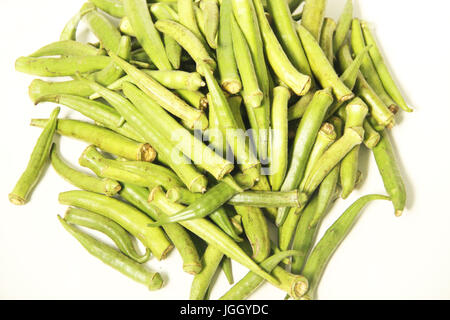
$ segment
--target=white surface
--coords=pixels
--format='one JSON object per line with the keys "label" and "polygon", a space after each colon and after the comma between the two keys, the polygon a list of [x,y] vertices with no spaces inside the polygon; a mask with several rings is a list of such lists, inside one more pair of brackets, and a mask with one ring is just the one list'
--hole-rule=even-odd
{"label": "white surface", "polygon": [[[352,232],[335,254],[324,275],[319,290],[319,297],[325,299],[450,299],[450,213],[448,208],[450,175],[449,170],[450,157],[447,133],[450,110],[448,94],[450,90],[450,44],[447,40],[450,25],[448,1],[436,0],[425,1],[415,0],[358,0],[357,15],[376,26],[376,34],[408,101],[416,109],[413,114],[402,114],[393,132],[396,146],[409,194],[408,209],[402,218],[394,218],[390,203],[378,202],[370,205]],[[167,261],[159,263],[152,259],[149,265],[155,270],[162,271],[169,280],[165,288],[157,292],[152,292],[99,262],[88,254],[58,223],[55,215],[64,213],[65,208],[57,203],[58,193],[73,188],[57,176],[53,170],[49,170],[33,194],[32,200],[27,206],[15,207],[8,202],[7,196],[26,165],[31,150],[40,130],[27,126],[32,117],[47,117],[54,105],[33,106],[27,95],[27,87],[33,77],[14,72],[14,62],[17,57],[29,54],[44,45],[58,39],[60,31],[66,22],[81,6],[82,1],[63,1],[51,0],[29,1],[2,0],[0,6],[3,12],[0,27],[2,31],[2,49],[0,53],[0,75],[3,121],[0,127],[3,153],[0,158],[2,171],[0,195],[0,298],[53,299],[187,299],[192,278],[181,271],[181,262],[175,252]],[[339,201],[323,225],[321,234],[358,196],[369,193],[383,193],[384,189],[372,157],[366,152],[362,157],[366,178],[361,189],[345,201]],[[61,139],[63,156],[75,162],[85,145],[69,139]],[[281,299],[285,294],[267,285],[251,298]],[[346,0],[330,0],[328,15],[337,18]],[[212,298],[219,297],[228,287],[222,274],[212,294]],[[239,279],[246,271],[235,264],[235,279]],[[62,116],[79,117],[75,112],[63,107]]]}

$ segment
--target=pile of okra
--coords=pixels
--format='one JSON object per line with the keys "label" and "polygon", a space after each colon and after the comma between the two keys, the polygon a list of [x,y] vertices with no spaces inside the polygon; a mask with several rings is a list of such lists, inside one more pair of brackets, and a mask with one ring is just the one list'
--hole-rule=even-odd
{"label": "pile of okra", "polygon": [[[157,1],[135,0],[89,0],[66,24],[58,41],[45,46],[28,56],[17,58],[15,70],[44,78],[34,80],[29,87],[29,96],[36,105],[49,102],[71,108],[90,119],[85,121],[58,118],[60,107],[55,108],[48,119],[32,119],[31,125],[43,128],[25,171],[9,196],[12,204],[23,205],[27,202],[48,160],[56,172],[79,190],[59,193],[59,203],[70,206],[64,216],[58,218],[64,228],[93,256],[151,290],[162,289],[165,279],[145,263],[151,258],[161,260],[172,254],[180,254],[183,271],[193,275],[190,299],[207,299],[217,272],[224,272],[231,286],[220,299],[246,299],[266,280],[294,299],[315,299],[320,279],[332,255],[349,232],[363,208],[374,199],[392,201],[396,217],[405,209],[406,193],[388,133],[395,125],[395,114],[402,110],[411,112],[388,70],[374,36],[367,23],[354,17],[352,0],[348,0],[338,21],[324,16],[327,0],[173,0]],[[374,155],[387,195],[366,195],[354,202],[334,223],[320,239],[316,239],[322,221],[337,198],[347,199],[366,173],[360,171],[358,157],[363,147]],[[78,160],[81,171],[61,157],[53,140],[55,134],[85,141],[88,145]],[[99,42],[85,43],[77,40],[77,28],[82,20]],[[233,281],[232,260],[247,268],[249,273],[237,283]],[[91,236],[92,229],[112,238],[113,247]],[[136,245],[136,239],[147,249],[144,254]]]}

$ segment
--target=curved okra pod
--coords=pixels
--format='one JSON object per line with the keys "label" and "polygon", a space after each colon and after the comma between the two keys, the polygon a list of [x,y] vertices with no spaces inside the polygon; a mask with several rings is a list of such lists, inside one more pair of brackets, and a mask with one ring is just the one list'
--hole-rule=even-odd
{"label": "curved okra pod", "polygon": [[[87,142],[96,146],[105,151],[125,158],[131,160],[152,162],[156,157],[156,152],[149,144],[137,142],[122,136],[108,129],[85,122],[76,120],[62,119],[57,121],[57,133],[64,136],[67,136]],[[32,126],[43,127],[49,122],[45,119],[32,119],[31,124]]]}
{"label": "curved okra pod", "polygon": [[43,58],[21,57],[16,60],[15,67],[17,71],[33,75],[45,77],[51,77],[72,76],[78,73],[88,73],[101,70],[108,66],[111,61],[110,57],[102,56],[90,56],[82,57],[78,56],[74,57],[48,58]]}
{"label": "curved okra pod", "polygon": [[271,142],[269,150],[269,154],[271,158],[269,179],[273,191],[279,191],[286,175],[288,164],[288,103],[291,95],[288,89],[283,86],[279,86],[273,89],[272,120],[272,130]]}
{"label": "curved okra pod", "polygon": [[271,65],[278,78],[294,91],[299,96],[303,96],[308,92],[311,86],[311,77],[308,76],[301,73],[293,66],[275,35],[265,15],[263,6],[260,0],[254,0],[254,3],[264,42],[266,54]]}
{"label": "curved okra pod", "polygon": [[[242,238],[240,238],[233,225],[229,218],[227,213],[223,207],[221,207],[216,211],[210,214],[209,218],[228,235],[232,238],[237,242],[242,242]],[[198,193],[193,193],[188,190],[184,188],[172,188],[167,191],[166,196],[170,201],[179,204],[190,205],[201,198],[203,196]],[[164,226],[169,226],[173,224],[167,224]]]}
{"label": "curved okra pod", "polygon": [[407,198],[405,186],[394,154],[393,147],[389,139],[387,132],[384,131],[380,133],[381,135],[381,139],[377,146],[373,149],[373,153],[386,190],[390,196],[395,209],[395,214],[397,217],[401,216],[405,207]]}
{"label": "curved okra pod", "polygon": [[309,281],[309,289],[306,298],[313,299],[321,277],[332,255],[350,231],[361,211],[369,202],[376,200],[390,200],[390,197],[379,195],[369,195],[361,198],[351,205],[334,224],[330,227],[311,253],[307,261],[303,270],[303,274]]}
{"label": "curved okra pod", "polygon": [[252,178],[255,182],[259,180],[260,174],[260,164],[243,135],[234,116],[224,93],[211,72],[205,66],[204,70],[205,80],[206,80],[212,102],[212,106],[219,122],[219,125],[223,132],[240,166],[242,172]]}
{"label": "curved okra pod", "polygon": [[42,173],[44,166],[48,159],[50,152],[54,135],[57,125],[57,118],[61,109],[57,107],[52,112],[49,119],[37,141],[35,146],[31,154],[27,167],[16,184],[13,190],[8,197],[11,203],[18,205],[22,205],[26,204],[33,189],[37,183]]}
{"label": "curved okra pod", "polygon": [[125,13],[123,5],[123,1],[119,0],[90,0],[95,6],[105,12],[114,17],[119,18],[125,16]]}
{"label": "curved okra pod", "polygon": [[[163,229],[179,253],[183,261],[183,270],[190,274],[197,274],[202,268],[202,266],[198,252],[189,234],[183,227],[178,224],[172,224],[163,226]],[[150,193],[148,189],[124,183],[121,191],[120,192],[120,196],[128,202],[155,220],[159,218],[162,212],[148,203],[148,198]]]}
{"label": "curved okra pod", "polygon": [[341,162],[344,157],[356,146],[363,142],[364,130],[362,127],[351,127],[345,129],[343,136],[332,145],[330,147],[317,162],[306,181],[304,191],[308,195],[312,195],[319,185],[337,164]]}
{"label": "curved okra pod", "polygon": [[65,220],[58,216],[58,218],[63,227],[79,241],[87,251],[100,260],[118,271],[134,280],[147,286],[151,290],[157,290],[161,288],[163,284],[163,281],[159,273],[149,272],[144,266],[120,253],[120,252],[101,242],[65,222]]}
{"label": "curved okra pod", "polygon": [[218,67],[222,88],[231,94],[236,94],[240,92],[242,88],[242,84],[237,67],[237,62],[235,57],[233,48],[231,23],[233,16],[231,0],[222,0],[222,3],[220,7],[220,20],[218,37],[217,58]]}
{"label": "curved okra pod", "polygon": [[243,96],[245,104],[251,107],[256,108],[260,107],[264,97],[259,85],[251,54],[245,38],[233,15],[230,19],[232,38],[232,42],[234,54],[242,82],[243,90]]}
{"label": "curved okra pod", "polygon": [[70,95],[82,97],[88,97],[95,92],[87,85],[82,81],[76,80],[57,82],[52,82],[46,81],[39,79],[34,79],[31,83],[28,90],[29,96],[33,103],[37,104],[43,101],[43,98],[47,98],[47,96],[53,95],[54,98],[56,94],[57,95]]}
{"label": "curved okra pod", "polygon": [[[195,220],[185,221],[179,223],[198,236],[209,244],[216,247],[226,255],[249,269],[273,284],[278,284],[277,280],[259,267],[233,240],[217,227],[213,224],[205,219],[193,219]],[[153,204],[163,211],[166,215],[174,215],[184,209],[183,205],[176,204],[169,201],[165,196],[161,188],[154,188],[150,195],[150,203]]]}
{"label": "curved okra pod", "polygon": [[[297,189],[303,178],[309,156],[314,144],[317,134],[319,131],[327,111],[333,101],[332,93],[330,88],[316,92],[303,117],[297,131],[293,149],[293,156],[290,167],[280,191],[289,191]],[[281,225],[285,219],[290,208],[278,208],[277,225]]]}
{"label": "curved okra pod", "polygon": [[121,120],[120,114],[113,108],[102,103],[90,100],[86,98],[63,94],[58,95],[50,95],[44,96],[35,101],[36,104],[43,102],[51,102],[64,105],[79,112],[87,117],[116,132],[123,136],[136,141],[144,142],[145,140],[140,133],[139,133],[126,122],[120,127],[116,124],[119,124]]}
{"label": "curved okra pod", "polygon": [[[360,73],[360,68],[363,62],[364,58],[368,55],[370,47],[366,47],[365,49],[358,54],[352,62],[345,70],[342,74],[340,78],[345,83],[347,87],[353,90],[356,84],[356,82]],[[342,50],[346,50],[348,49],[344,49]]]}
{"label": "curved okra pod", "polygon": [[219,7],[218,0],[200,0],[200,8],[204,15],[204,21],[205,37],[210,47],[217,50],[217,41],[216,41],[219,25]]}
{"label": "curved okra pod", "polygon": [[194,0],[178,0],[177,3],[178,14],[179,18],[179,22],[194,34],[200,41],[203,45],[207,45],[207,43],[203,36],[202,32],[200,30],[198,22],[196,16],[194,6]]}
{"label": "curved okra pod", "polygon": [[132,84],[128,83],[124,83],[123,88],[124,93],[142,113],[142,114],[152,122],[154,127],[158,129],[165,138],[175,144],[177,149],[184,153],[188,157],[196,164],[212,174],[216,179],[220,180],[227,174],[233,170],[233,164],[227,161],[216,154],[177,122],[171,117],[159,106],[150,98]]}
{"label": "curved okra pod", "polygon": [[312,72],[307,58],[297,33],[295,27],[287,1],[269,0],[268,2],[268,9],[274,21],[275,28],[280,38],[281,43],[293,65],[302,73],[312,77]]}
{"label": "curved okra pod", "polygon": [[80,22],[87,13],[96,9],[96,6],[92,4],[94,3],[88,2],[81,7],[80,11],[67,22],[60,36],[60,41],[71,40],[75,41],[76,39],[76,35],[78,26]]}
{"label": "curved okra pod", "polygon": [[327,2],[327,0],[306,0],[303,10],[302,15],[301,25],[307,29],[314,37],[318,41],[319,41],[323,24],[324,19],[324,15]]}
{"label": "curved okra pod", "polygon": [[42,57],[55,56],[92,56],[103,55],[105,52],[89,44],[86,44],[72,40],[65,40],[61,41],[54,42],[43,47],[31,54],[29,57],[38,58]]}
{"label": "curved okra pod", "polygon": [[[352,150],[342,159],[340,167],[340,181],[342,188],[342,198],[345,199],[352,193],[356,185],[360,147],[359,145]],[[362,127],[368,113],[368,106],[359,98],[355,98],[345,107],[346,113],[345,128],[358,127]]]}
{"label": "curved okra pod", "polygon": [[353,16],[353,0],[347,0],[346,4],[340,17],[337,24],[336,30],[333,41],[333,50],[335,54],[336,54],[344,43],[350,30],[352,22]]}
{"label": "curved okra pod", "polygon": [[145,255],[140,255],[137,251],[130,236],[127,231],[114,221],[108,218],[98,214],[84,210],[73,208],[69,208],[65,214],[64,219],[67,223],[80,226],[99,231],[111,238],[121,252],[138,263],[144,263],[148,261],[151,255],[151,251],[147,248]]}
{"label": "curved okra pod", "polygon": [[50,156],[52,165],[56,172],[61,176],[67,181],[77,187],[84,190],[104,194],[108,196],[113,196],[118,193],[121,189],[121,185],[117,181],[110,179],[102,179],[92,176],[86,174],[74,169],[66,163],[64,161],[59,155],[56,149],[56,145],[53,145]]}
{"label": "curved okra pod", "polygon": [[337,140],[337,134],[334,126],[330,123],[324,123],[321,128],[317,136],[315,143],[308,160],[308,163],[305,170],[304,177],[300,185],[300,189],[303,189],[307,177],[308,177],[317,161],[329,147],[333,143]]}
{"label": "curved okra pod", "polygon": [[[390,107],[397,104],[393,100],[387,93],[379,76],[370,56],[366,56],[363,60],[361,67],[361,71],[367,81],[376,93],[387,106]],[[358,54],[366,48],[366,44],[359,19],[353,19],[352,24],[351,41],[351,45],[354,53]]]}
{"label": "curved okra pod", "polygon": [[343,102],[352,99],[354,96],[353,92],[345,85],[336,73],[319,44],[312,34],[305,28],[301,25],[297,25],[297,30],[299,34],[310,64],[313,73],[324,88],[331,87],[336,97],[338,102]]}
{"label": "curved okra pod", "polygon": [[[394,115],[378,96],[360,72],[358,72],[356,83],[356,91],[359,96],[364,100],[369,107],[371,116],[375,119],[378,124],[384,127],[392,127],[395,123]],[[352,65],[353,61],[349,46],[346,44],[341,47],[338,53],[338,59],[341,69],[347,69]]]}
{"label": "curved okra pod", "polygon": [[205,115],[201,111],[194,109],[178,97],[145,73],[136,68],[110,51],[111,58],[134,80],[134,81],[137,86],[152,98],[155,102],[168,111],[178,117],[191,124],[193,128],[196,127],[198,122],[201,129],[206,129],[208,122]]}
{"label": "curved okra pod", "polygon": [[380,79],[384,87],[387,92],[396,103],[404,110],[408,112],[414,111],[407,105],[400,91],[392,77],[385,63],[382,55],[373,36],[366,22],[362,22],[361,25],[365,40],[368,46],[372,45],[371,46],[370,51],[370,56]]}
{"label": "curved okra pod", "polygon": [[267,222],[267,221],[261,209],[256,207],[249,207],[235,206],[235,210],[242,218],[242,225],[244,229],[244,232],[251,245],[253,253],[252,257],[255,261],[259,263],[266,259],[269,255],[271,250],[271,244]]}
{"label": "curved okra pod", "polygon": [[141,44],[147,54],[158,69],[163,70],[171,70],[172,66],[167,56],[164,46],[152,20],[146,0],[124,0],[123,2],[126,14],[130,21],[132,27],[140,44]]}
{"label": "curved okra pod", "polygon": [[[211,188],[202,196],[189,205],[189,206],[175,215],[171,215],[170,217],[164,217],[150,225],[154,226],[158,226],[170,223],[180,222],[194,219],[203,218],[216,211],[230,199],[239,192],[235,188],[230,186],[227,182],[223,181]],[[238,182],[240,187],[247,189],[253,185],[253,181],[248,177],[239,173],[235,178]]]}
{"label": "curved okra pod", "polygon": [[[107,67],[100,71],[91,75],[90,78],[99,83],[106,86],[109,85],[120,78],[125,73],[115,62],[111,61]],[[120,40],[117,52],[118,56],[126,60],[129,60],[131,56],[131,38],[128,36],[123,36]]]}
{"label": "curved okra pod", "polygon": [[[250,296],[264,281],[264,279],[250,271],[246,276],[237,283],[227,292],[219,300],[243,300]],[[294,256],[298,254],[298,252],[291,250],[277,253],[268,258],[260,264],[263,269],[268,272],[272,272],[282,261],[291,256]],[[304,291],[308,290],[305,287]]]}
{"label": "curved okra pod", "polygon": [[170,170],[162,166],[140,161],[130,161],[114,160],[108,159],[98,152],[94,146],[88,146],[81,156],[79,160],[80,165],[89,168],[99,176],[104,178],[108,178],[144,187],[152,188],[156,186],[163,186],[166,190],[175,187],[181,187],[183,184],[176,175]]}
{"label": "curved okra pod", "polygon": [[225,255],[221,251],[212,245],[208,245],[201,260],[203,267],[200,273],[195,276],[192,283],[190,293],[190,300],[204,300],[212,279],[219,267],[220,263]]}
{"label": "curved okra pod", "polygon": [[202,70],[198,68],[201,63],[206,63],[213,72],[216,68],[216,63],[214,59],[210,57],[209,53],[198,38],[187,28],[181,24],[175,21],[169,20],[158,20],[155,25],[158,30],[163,33],[168,35],[176,40],[189,54],[197,64],[197,71],[202,75]]}
{"label": "curved okra pod", "polygon": [[333,38],[336,28],[336,22],[332,19],[328,17],[324,19],[322,31],[319,43],[323,51],[332,65],[334,64]]}
{"label": "curved okra pod", "polygon": [[120,43],[121,36],[120,32],[116,27],[105,15],[95,9],[94,11],[91,11],[85,15],[85,19],[89,28],[100,42],[102,47],[108,50],[117,51]]}
{"label": "curved okra pod", "polygon": [[168,241],[163,231],[159,228],[149,228],[147,225],[153,221],[142,212],[114,198],[86,191],[70,191],[59,194],[59,203],[67,205],[77,207],[100,214],[114,221],[120,225],[126,230],[142,242],[145,247],[150,249],[155,257],[159,260],[163,260],[173,248],[172,244]]}

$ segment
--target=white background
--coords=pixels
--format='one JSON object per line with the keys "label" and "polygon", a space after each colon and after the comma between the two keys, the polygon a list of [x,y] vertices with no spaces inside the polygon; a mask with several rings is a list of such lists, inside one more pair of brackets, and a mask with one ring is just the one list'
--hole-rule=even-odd
{"label": "white background", "polygon": [[[359,16],[372,23],[387,59],[409,102],[416,109],[413,114],[401,114],[398,118],[398,126],[392,130],[399,159],[409,194],[408,207],[403,217],[395,219],[390,203],[378,202],[370,205],[356,226],[334,256],[321,282],[319,293],[320,299],[450,299],[450,260],[449,163],[450,80],[449,3],[442,0],[357,0],[356,11]],[[58,192],[73,189],[50,168],[33,194],[31,202],[24,207],[15,207],[8,202],[7,197],[24,168],[40,130],[27,126],[32,117],[47,117],[54,105],[33,106],[27,95],[27,88],[33,77],[14,72],[14,62],[17,57],[27,55],[46,44],[57,40],[66,21],[81,7],[82,1],[66,1],[50,0],[30,1],[2,0],[0,26],[2,33],[0,57],[0,77],[2,120],[0,127],[1,146],[0,221],[0,298],[19,299],[188,299],[192,277],[181,272],[181,259],[174,252],[168,260],[160,263],[152,259],[148,266],[161,272],[168,281],[164,289],[153,293],[91,257],[58,223],[55,215],[64,213],[65,208],[57,203]],[[385,192],[371,154],[365,152],[362,157],[365,179],[361,188],[346,201],[339,200],[325,222],[321,234],[359,195]],[[63,156],[75,163],[85,144],[68,139],[60,139]],[[251,297],[265,299],[281,299],[285,294],[267,285]],[[330,0],[327,15],[337,18],[346,0]],[[218,298],[229,287],[221,274],[212,294],[212,298]],[[238,279],[247,272],[235,264],[235,278]],[[63,108],[61,116],[79,117],[75,112]],[[80,32],[85,33],[86,29],[82,24]]]}

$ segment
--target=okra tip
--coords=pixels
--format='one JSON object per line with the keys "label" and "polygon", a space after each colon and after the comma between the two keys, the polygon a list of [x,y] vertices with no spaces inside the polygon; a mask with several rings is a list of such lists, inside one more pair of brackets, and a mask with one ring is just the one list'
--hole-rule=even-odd
{"label": "okra tip", "polygon": [[397,217],[401,217],[403,214],[403,210],[396,210],[395,213],[396,218]]}
{"label": "okra tip", "polygon": [[148,286],[149,290],[153,291],[161,289],[164,283],[164,281],[160,274],[158,273],[154,273],[150,279],[149,284]]}

